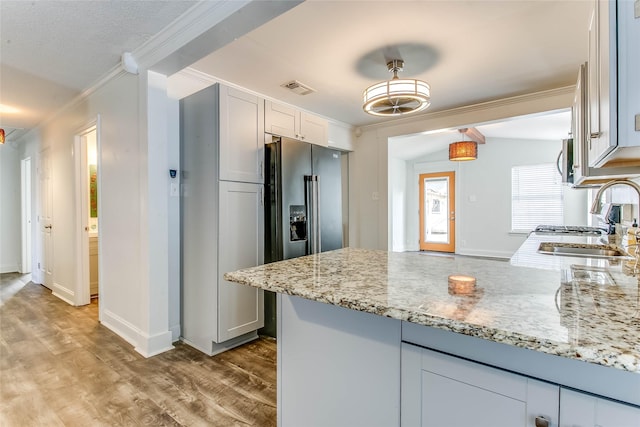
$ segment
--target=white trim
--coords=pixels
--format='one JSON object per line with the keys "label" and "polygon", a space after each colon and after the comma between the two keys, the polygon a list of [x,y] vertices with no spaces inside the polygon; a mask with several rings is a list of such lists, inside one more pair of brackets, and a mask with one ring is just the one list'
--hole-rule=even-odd
{"label": "white trim", "polygon": [[218,24],[231,15],[252,2],[252,0],[219,0],[215,1],[199,1],[160,32],[132,52],[133,56],[141,69],[150,67],[164,59],[170,54],[181,48]]}
{"label": "white trim", "polygon": [[75,291],[76,297],[74,305],[85,305],[90,303],[90,274],[89,251],[89,241],[88,232],[82,230],[88,225],[87,221],[88,215],[87,203],[85,195],[89,193],[85,177],[88,175],[87,166],[87,150],[86,143],[83,143],[83,136],[95,131],[97,140],[98,122],[98,117],[83,126],[76,131],[74,137],[75,177],[75,208],[76,216],[75,220],[76,232],[76,258],[79,262],[76,263],[76,287]]}
{"label": "white trim", "polygon": [[75,306],[75,296],[74,291],[67,288],[54,281],[52,288],[52,294],[57,297],[61,299],[71,305]]}
{"label": "white trim", "polygon": [[170,331],[166,331],[152,336],[142,334],[140,343],[134,347],[137,352],[147,358],[154,356],[173,349],[172,340],[172,334]]}
{"label": "white trim", "polygon": [[103,318],[100,323],[118,335],[130,344],[135,347],[141,339],[143,334],[139,329],[129,322],[109,310],[105,309],[103,311]]}
{"label": "white trim", "polygon": [[6,264],[1,266],[0,267],[0,273],[8,273],[19,272],[20,268],[19,264]]}
{"label": "white trim", "polygon": [[117,65],[106,74],[89,87],[52,114],[44,119],[44,120],[17,139],[16,143],[26,140],[28,136],[39,131],[45,126],[66,112],[85,100],[91,95],[106,85],[118,78],[129,75],[122,67],[121,65]]}
{"label": "white trim", "polygon": [[178,325],[175,325],[169,328],[170,333],[171,331],[172,342],[175,342],[180,340],[181,331],[181,327],[178,323]]}
{"label": "white trim", "polygon": [[507,260],[510,259],[513,253],[508,251],[497,251],[491,250],[475,249],[465,248],[455,253],[458,255],[472,256],[481,257],[499,258]]}
{"label": "white trim", "polygon": [[171,332],[167,331],[151,336],[146,334],[129,322],[109,310],[103,310],[103,316],[104,320],[101,320],[101,324],[122,338],[134,347],[135,351],[147,358],[164,352],[173,349],[171,336]]}

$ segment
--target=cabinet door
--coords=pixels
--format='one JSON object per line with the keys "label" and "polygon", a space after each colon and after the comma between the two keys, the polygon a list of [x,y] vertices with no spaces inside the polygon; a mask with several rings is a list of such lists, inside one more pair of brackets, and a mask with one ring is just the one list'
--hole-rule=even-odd
{"label": "cabinet door", "polygon": [[560,394],[560,427],[636,427],[640,426],[640,408],[635,407],[619,403],[568,389],[562,388]]}
{"label": "cabinet door", "polygon": [[220,222],[218,243],[219,247],[218,308],[218,342],[222,342],[261,328],[264,324],[263,301],[263,290],[233,283],[223,280],[223,273],[259,265],[263,263],[264,224],[263,201],[263,185],[220,181],[220,201],[219,208]]}
{"label": "cabinet door", "polygon": [[299,139],[300,127],[300,113],[296,109],[272,102],[273,101],[265,101],[265,132],[281,136],[297,139]]}
{"label": "cabinet door", "polygon": [[618,117],[619,145],[640,147],[640,77],[640,49],[637,44],[640,39],[640,18],[635,17],[635,12],[640,6],[637,1],[617,1],[617,11],[618,73],[618,86],[620,90],[618,94],[619,112]]}
{"label": "cabinet door", "polygon": [[261,98],[220,84],[219,100],[220,140],[219,146],[220,160],[219,178],[223,180],[256,183],[263,183],[264,143],[264,103]]}
{"label": "cabinet door", "polygon": [[593,167],[598,165],[603,158],[614,148],[617,142],[616,127],[617,106],[616,99],[617,90],[616,79],[616,72],[615,1],[603,1],[595,0],[589,31],[589,56],[588,79],[589,99],[588,130],[587,134],[588,146],[589,165]]}
{"label": "cabinet door", "polygon": [[556,386],[412,345],[402,343],[401,414],[402,426],[446,427],[463,427],[474,426],[501,427],[534,426],[536,417],[547,419],[550,426],[556,425],[558,409],[558,387]]}
{"label": "cabinet door", "polygon": [[319,117],[305,112],[301,112],[300,127],[300,139],[306,142],[324,146],[328,146],[328,121]]}

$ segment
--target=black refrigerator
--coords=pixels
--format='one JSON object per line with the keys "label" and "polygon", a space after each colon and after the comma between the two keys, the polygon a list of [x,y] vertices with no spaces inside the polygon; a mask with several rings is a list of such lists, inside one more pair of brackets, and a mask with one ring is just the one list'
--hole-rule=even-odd
{"label": "black refrigerator", "polygon": [[[273,262],[341,248],[343,244],[342,195],[342,172],[340,151],[291,139],[280,137],[273,137],[273,142],[265,145],[265,251],[264,255],[265,263]],[[258,332],[272,337],[276,337],[276,301],[274,293],[265,292],[264,300],[265,308],[265,326]]]}

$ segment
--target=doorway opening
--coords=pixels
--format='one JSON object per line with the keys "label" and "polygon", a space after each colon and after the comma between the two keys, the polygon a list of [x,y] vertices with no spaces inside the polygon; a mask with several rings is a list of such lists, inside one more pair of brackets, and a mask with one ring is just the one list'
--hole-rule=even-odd
{"label": "doorway opening", "polygon": [[32,265],[32,213],[31,209],[32,203],[32,175],[31,156],[21,160],[21,239],[22,243],[21,266],[20,272],[23,274],[31,273]]}
{"label": "doorway opening", "polygon": [[419,242],[421,251],[455,252],[455,172],[450,172],[419,174],[419,195],[420,237]]}
{"label": "doorway opening", "polygon": [[98,302],[100,283],[100,269],[99,265],[100,253],[99,200],[99,123],[95,121],[80,131],[76,136],[75,148],[77,153],[76,176],[76,208],[79,220],[78,224],[79,229],[77,246],[80,260],[77,273],[78,281],[78,296],[75,301],[76,305],[84,305]]}

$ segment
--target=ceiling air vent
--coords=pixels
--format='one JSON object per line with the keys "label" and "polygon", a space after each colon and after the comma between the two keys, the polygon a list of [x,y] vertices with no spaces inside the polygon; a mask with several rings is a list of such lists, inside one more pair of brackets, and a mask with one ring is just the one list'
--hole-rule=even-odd
{"label": "ceiling air vent", "polygon": [[310,87],[296,80],[291,81],[280,85],[283,87],[290,90],[295,93],[299,95],[306,95],[312,93],[316,91]]}

